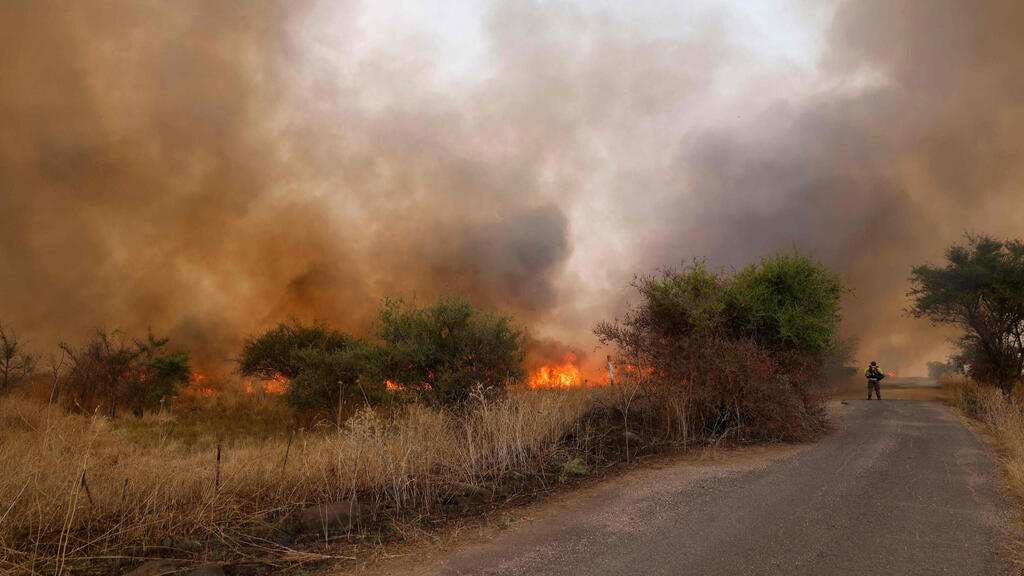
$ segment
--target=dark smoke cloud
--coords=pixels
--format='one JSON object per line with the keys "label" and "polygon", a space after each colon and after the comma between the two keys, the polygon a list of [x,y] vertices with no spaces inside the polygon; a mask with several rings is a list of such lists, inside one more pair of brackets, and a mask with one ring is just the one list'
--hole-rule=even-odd
{"label": "dark smoke cloud", "polygon": [[737,267],[767,252],[800,250],[820,257],[847,277],[856,294],[847,299],[845,333],[860,340],[859,360],[876,359],[897,370],[923,371],[924,361],[943,357],[950,332],[904,317],[908,270],[916,264],[940,259],[945,246],[960,239],[965,230],[1020,237],[1024,176],[1024,80],[1019,72],[1024,66],[1024,6],[1015,2],[928,2],[849,1],[839,5],[821,65],[828,88],[799,103],[781,99],[764,104],[763,111],[728,127],[704,129],[680,141],[673,169],[665,173],[651,204],[633,213],[659,230],[644,246],[652,253],[651,264],[676,261],[682,256],[705,255],[714,263]]}
{"label": "dark smoke cloud", "polygon": [[862,341],[861,356],[911,370],[940,353],[945,333],[901,317],[909,267],[941,256],[942,248],[968,230],[1017,236],[1023,225],[1021,135],[1024,131],[1023,8],[1010,1],[858,1],[838,4],[822,58],[817,92],[788,95],[778,88],[794,75],[782,66],[761,75],[774,89],[721,98],[715,86],[733,70],[756,65],[758,59],[730,41],[728,16],[709,14],[681,34],[655,33],[605,12],[549,3],[496,3],[485,21],[486,74],[454,86],[441,79],[431,55],[416,38],[398,38],[386,49],[356,56],[358,4],[331,5],[340,27],[310,50],[310,36],[324,4],[287,2],[14,2],[0,4],[0,317],[43,344],[78,338],[95,325],[170,332],[211,364],[231,355],[243,335],[291,315],[323,318],[347,330],[364,330],[380,296],[430,298],[452,290],[514,312],[542,338],[552,336],[589,348],[592,323],[621,312],[630,275],[702,255],[712,264],[741,265],[773,249],[812,251],[848,277],[857,294],[848,301],[846,332]]}

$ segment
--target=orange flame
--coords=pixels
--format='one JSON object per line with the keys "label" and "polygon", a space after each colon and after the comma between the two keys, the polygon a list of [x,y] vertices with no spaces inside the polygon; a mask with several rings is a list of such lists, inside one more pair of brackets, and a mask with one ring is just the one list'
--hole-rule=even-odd
{"label": "orange flame", "polygon": [[588,383],[583,377],[582,373],[577,365],[577,356],[571,352],[567,352],[564,361],[560,364],[542,366],[533,372],[529,377],[528,384],[529,388],[570,388],[584,385]]}
{"label": "orange flame", "polygon": [[[260,391],[271,394],[278,395],[282,394],[287,391],[290,379],[280,374],[277,374],[259,384]],[[257,391],[251,382],[246,387],[246,393],[251,394]]]}
{"label": "orange flame", "polygon": [[216,395],[219,392],[212,387],[203,382],[207,378],[203,375],[198,373],[193,373],[184,391],[187,394],[191,394],[205,396],[207,397]]}
{"label": "orange flame", "polygon": [[264,390],[269,393],[276,394],[283,394],[286,390],[291,380],[277,373],[271,380],[264,383]]}

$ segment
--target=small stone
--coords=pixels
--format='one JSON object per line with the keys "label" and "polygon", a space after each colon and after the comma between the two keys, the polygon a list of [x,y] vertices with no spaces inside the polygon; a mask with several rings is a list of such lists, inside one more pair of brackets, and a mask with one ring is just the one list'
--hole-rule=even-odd
{"label": "small stone", "polygon": [[467,483],[457,482],[451,485],[453,495],[455,496],[456,500],[466,503],[484,503],[492,500],[494,493],[490,490],[483,487]]}
{"label": "small stone", "polygon": [[357,524],[365,520],[371,514],[368,506],[348,501],[340,501],[338,502],[322,504],[304,509],[299,513],[299,522],[304,531],[311,532],[329,530],[350,530]]}
{"label": "small stone", "polygon": [[217,563],[209,562],[211,563],[204,563],[189,573],[189,576],[225,576],[225,573],[221,565]]}
{"label": "small stone", "polygon": [[172,559],[161,559],[146,562],[123,576],[163,576],[176,573],[187,563],[185,561]]}

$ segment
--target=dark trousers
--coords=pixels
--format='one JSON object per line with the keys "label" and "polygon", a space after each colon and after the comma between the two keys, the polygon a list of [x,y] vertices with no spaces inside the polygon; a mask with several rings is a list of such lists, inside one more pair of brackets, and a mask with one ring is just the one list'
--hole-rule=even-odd
{"label": "dark trousers", "polygon": [[873,390],[878,400],[881,400],[880,393],[880,389],[879,380],[875,379],[868,379],[868,400],[870,400],[872,391]]}

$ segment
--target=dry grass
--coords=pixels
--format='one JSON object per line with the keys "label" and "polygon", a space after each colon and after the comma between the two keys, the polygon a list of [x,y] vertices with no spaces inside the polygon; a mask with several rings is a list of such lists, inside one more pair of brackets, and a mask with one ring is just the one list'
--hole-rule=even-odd
{"label": "dry grass", "polygon": [[[1003,475],[1003,485],[1015,500],[1021,513],[1024,518],[1024,388],[1017,386],[1014,394],[1008,397],[995,387],[980,385],[962,376],[947,375],[940,378],[941,385],[949,391],[953,404],[965,416],[978,420],[987,430],[990,441],[994,446]],[[1024,571],[1024,541],[1018,539],[1008,545],[1019,570]]]}
{"label": "dry grass", "polygon": [[1024,390],[1018,387],[1015,394],[1009,397],[1005,396],[998,388],[979,385],[960,376],[947,376],[942,379],[943,386],[950,391],[954,405],[963,413],[982,422],[997,440],[1001,465],[1004,472],[1006,486],[1024,510]]}
{"label": "dry grass", "polygon": [[[289,451],[287,426],[260,424],[254,434],[232,433],[233,428],[190,424],[187,418],[168,415],[115,421],[74,414],[29,399],[11,396],[0,399],[0,566],[1,573],[64,574],[96,568],[99,557],[111,558],[111,550],[124,557],[169,556],[195,558],[215,553],[231,555],[263,545],[268,556],[285,557],[289,552],[266,531],[303,506],[355,497],[379,513],[405,518],[437,512],[455,481],[491,486],[541,477],[560,462],[588,451],[588,433],[572,433],[606,390],[584,389],[565,391],[516,391],[496,400],[475,399],[473,407],[460,415],[412,405],[387,418],[368,408],[358,413],[341,430],[327,427],[296,432]],[[219,488],[215,488],[217,443],[222,443]],[[228,410],[229,421],[246,422]]]}

